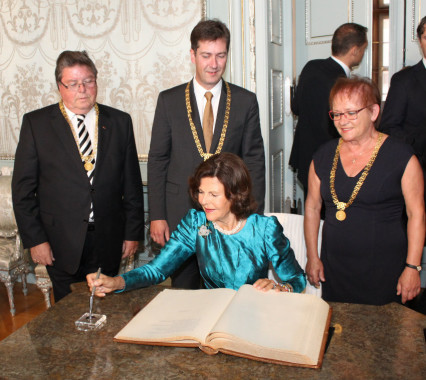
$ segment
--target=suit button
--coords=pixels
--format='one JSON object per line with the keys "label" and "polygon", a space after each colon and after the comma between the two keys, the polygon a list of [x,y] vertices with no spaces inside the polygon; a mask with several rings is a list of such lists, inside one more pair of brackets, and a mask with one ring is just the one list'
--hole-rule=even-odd
{"label": "suit button", "polygon": [[91,193],[94,193],[95,191],[94,187],[93,189],[92,187],[90,190]]}

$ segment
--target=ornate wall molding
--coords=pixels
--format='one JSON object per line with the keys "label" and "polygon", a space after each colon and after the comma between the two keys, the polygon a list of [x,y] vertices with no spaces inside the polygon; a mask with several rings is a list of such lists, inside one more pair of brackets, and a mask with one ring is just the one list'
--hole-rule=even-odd
{"label": "ornate wall molding", "polygon": [[201,18],[207,18],[207,0],[202,0],[201,9]]}
{"label": "ornate wall molding", "polygon": [[249,42],[250,64],[250,87],[251,91],[256,92],[256,38],[255,15],[255,7],[254,0],[250,0],[249,5]]}
{"label": "ornate wall molding", "polygon": [[282,19],[283,21],[282,14],[282,0],[269,0],[269,34],[270,42],[278,45],[282,45],[282,38],[283,30]]}
{"label": "ornate wall molding", "polygon": [[[272,155],[271,164],[271,176],[272,174],[271,183],[271,209],[275,212],[284,212],[284,154],[283,150],[279,150],[279,151]],[[280,183],[280,188],[277,189],[275,184]]]}
{"label": "ornate wall molding", "polygon": [[190,45],[189,36],[192,28],[201,18],[206,16],[206,0],[72,0],[62,1],[40,0],[19,0],[15,1],[0,1],[0,158],[8,159],[14,156],[18,139],[23,114],[59,101],[59,96],[54,79],[54,69],[57,56],[64,50],[87,50],[98,69],[98,102],[112,106],[130,113],[133,121],[139,158],[146,162],[151,134],[151,128],[158,95],[160,91],[189,80],[194,73],[189,54]]}
{"label": "ornate wall molding", "polygon": [[411,36],[411,40],[412,42],[416,42],[418,41],[417,34],[417,27],[420,22],[421,18],[423,17],[421,9],[422,1],[423,0],[412,0],[412,10],[411,15],[412,13],[411,21],[412,31]]}
{"label": "ornate wall molding", "polygon": [[271,122],[271,130],[283,124],[283,110],[284,104],[283,81],[283,72],[278,70],[272,70],[271,68],[270,73],[271,79],[270,77],[271,88],[270,92],[271,112],[270,118]]}
{"label": "ornate wall molding", "polygon": [[[306,45],[313,45],[331,43],[332,36],[336,28],[340,25],[347,22],[354,22],[354,0],[346,0],[346,2],[341,0],[327,0],[327,2],[323,0],[319,1],[311,0],[305,0],[305,41]],[[332,9],[332,13],[329,14],[331,20],[326,24],[327,28],[327,31],[315,31],[312,24],[313,18],[311,18],[317,14],[324,14],[321,10],[323,11],[325,7]],[[320,24],[325,26],[325,23]]]}

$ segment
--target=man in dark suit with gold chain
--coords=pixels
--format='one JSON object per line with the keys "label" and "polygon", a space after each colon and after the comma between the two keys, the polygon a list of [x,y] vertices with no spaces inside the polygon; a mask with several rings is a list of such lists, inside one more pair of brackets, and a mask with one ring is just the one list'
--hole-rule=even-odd
{"label": "man in dark suit with gold chain", "polygon": [[[265,164],[263,140],[261,135],[258,105],[256,95],[242,88],[226,82],[222,78],[226,66],[230,40],[230,34],[226,25],[217,20],[204,20],[197,24],[191,34],[191,61],[195,64],[196,72],[195,77],[191,81],[160,93],[154,118],[148,164],[148,185],[151,237],[157,243],[164,245],[177,225],[192,206],[188,192],[188,179],[200,163],[211,155],[223,152],[231,152],[240,156],[246,164],[251,174],[254,192],[259,208],[259,212],[263,212],[265,191]],[[172,285],[176,287],[189,288],[198,288],[200,283],[198,266],[195,257],[181,268],[172,278]]]}
{"label": "man in dark suit with gold chain", "polygon": [[16,154],[12,185],[14,211],[24,247],[29,248],[34,262],[46,265],[53,287],[55,302],[69,293],[71,283],[84,280],[86,275],[101,267],[103,273],[117,274],[121,259],[134,254],[143,235],[143,194],[141,177],[130,115],[116,109],[96,103],[97,89],[97,69],[85,51],[64,51],[57,59],[55,75],[62,101],[24,115]]}
{"label": "man in dark suit with gold chain", "polygon": [[298,118],[289,164],[297,171],[297,176],[304,188],[306,198],[308,184],[308,173],[314,152],[324,143],[339,136],[333,123],[328,114],[329,108],[329,96],[331,88],[339,77],[350,76],[351,69],[359,64],[362,60],[367,43],[367,28],[356,23],[346,23],[337,28],[333,35],[332,42],[332,56],[326,59],[318,59],[309,61],[302,70],[292,104],[292,111]]}

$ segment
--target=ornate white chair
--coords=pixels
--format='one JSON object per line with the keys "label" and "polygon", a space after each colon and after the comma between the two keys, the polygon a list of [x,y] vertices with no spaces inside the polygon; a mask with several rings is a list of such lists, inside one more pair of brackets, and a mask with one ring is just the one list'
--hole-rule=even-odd
{"label": "ornate white chair", "polygon": [[[268,216],[276,216],[283,227],[285,236],[289,239],[296,258],[302,268],[305,269],[307,260],[305,240],[304,237],[303,215],[284,213],[264,213]],[[316,288],[308,283],[304,292],[308,294],[313,294],[321,298],[321,288]],[[323,222],[321,221],[320,225],[318,243],[318,253],[320,251],[322,236],[322,228]],[[280,281],[273,269],[269,269],[269,278],[278,282]]]}
{"label": "ornate white chair", "polygon": [[20,275],[21,277],[23,292],[27,296],[26,276],[30,269],[21,241],[13,211],[11,189],[11,175],[0,175],[0,280],[6,285],[10,306],[10,311],[13,317],[15,314],[15,308],[13,292],[14,283]]}

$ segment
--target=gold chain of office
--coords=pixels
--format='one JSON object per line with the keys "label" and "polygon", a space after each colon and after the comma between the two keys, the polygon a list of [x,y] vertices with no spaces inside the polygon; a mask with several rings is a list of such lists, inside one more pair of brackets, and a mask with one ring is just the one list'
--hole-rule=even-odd
{"label": "gold chain of office", "polygon": [[76,133],[66,111],[62,99],[59,103],[59,105],[61,112],[68,123],[70,127],[76,143],[81,159],[84,163],[84,167],[86,171],[92,171],[94,166],[91,161],[96,157],[98,141],[98,130],[99,110],[98,106],[95,102],[94,108],[95,107],[96,116],[95,127],[94,140],[92,143],[92,153],[89,155],[82,155],[80,150],[79,141]]}
{"label": "gold chain of office", "polygon": [[368,162],[355,186],[353,191],[348,202],[339,202],[335,189],[335,176],[340,150],[343,140],[344,139],[340,138],[336,150],[330,175],[330,189],[333,201],[337,208],[336,217],[337,220],[342,221],[346,219],[346,214],[344,210],[352,204],[359,192],[373,164],[377,156],[378,152],[380,148],[383,137],[383,133],[379,133],[373,152]]}
{"label": "gold chain of office", "polygon": [[189,122],[195,143],[199,153],[205,162],[208,158],[221,152],[226,135],[229,119],[231,99],[231,91],[229,86],[227,82],[223,81],[226,87],[227,94],[224,120],[220,138],[218,146],[215,153],[204,152],[201,145],[191,114],[192,114],[192,110],[190,102],[190,82],[188,82],[185,92],[185,98],[187,111]]}

